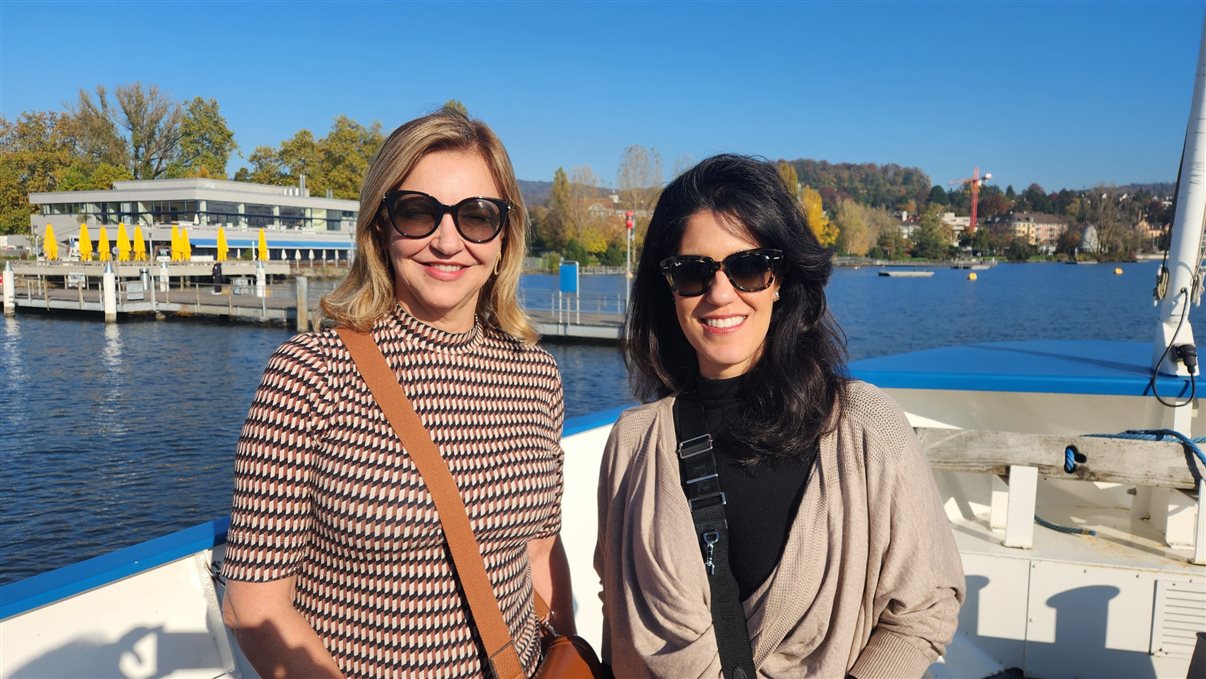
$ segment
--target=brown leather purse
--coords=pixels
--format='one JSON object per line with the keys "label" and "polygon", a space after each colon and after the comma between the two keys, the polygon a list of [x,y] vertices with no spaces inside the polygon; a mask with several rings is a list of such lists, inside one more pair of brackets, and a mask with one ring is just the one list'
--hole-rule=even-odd
{"label": "brown leather purse", "polygon": [[547,604],[537,592],[535,598],[536,613],[541,622],[542,632],[542,660],[535,679],[612,679],[612,674],[609,668],[601,663],[594,650],[585,639],[579,636],[558,634],[549,622],[550,612]]}
{"label": "brown leather purse", "polygon": [[[458,488],[438,450],[409,401],[405,393],[370,334],[339,326],[336,331],[348,349],[357,368],[368,385],[376,401],[405,447],[433,498],[458,577],[466,594],[473,620],[483,641],[494,675],[498,679],[525,679],[524,670],[495,596]],[[537,679],[610,679],[611,674],[585,640],[575,635],[558,635],[548,622],[549,608],[539,595],[535,593],[535,606],[541,622],[543,659],[536,675]]]}

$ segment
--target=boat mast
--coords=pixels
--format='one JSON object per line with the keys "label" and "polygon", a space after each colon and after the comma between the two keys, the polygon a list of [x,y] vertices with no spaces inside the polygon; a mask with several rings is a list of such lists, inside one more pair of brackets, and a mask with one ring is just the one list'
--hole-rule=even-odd
{"label": "boat mast", "polygon": [[[1202,281],[1199,276],[1200,254],[1206,205],[1206,95],[1206,20],[1204,20],[1190,114],[1182,157],[1169,253],[1169,271],[1160,271],[1157,287],[1159,319],[1153,350],[1152,368],[1167,374],[1184,375],[1189,374],[1175,347],[1194,344],[1193,332],[1189,321],[1189,305],[1200,297]],[[1162,284],[1167,275],[1167,285]]]}

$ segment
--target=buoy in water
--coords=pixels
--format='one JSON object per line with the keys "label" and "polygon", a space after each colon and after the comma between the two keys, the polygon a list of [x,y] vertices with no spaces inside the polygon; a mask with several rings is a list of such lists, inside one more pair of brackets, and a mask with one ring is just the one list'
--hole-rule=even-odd
{"label": "buoy in water", "polygon": [[973,281],[977,280],[978,276],[975,272],[969,272],[967,275],[967,279]]}
{"label": "buoy in water", "polygon": [[1117,275],[1122,275],[1124,270],[1120,267],[1116,267],[1114,270],[1114,274]]}

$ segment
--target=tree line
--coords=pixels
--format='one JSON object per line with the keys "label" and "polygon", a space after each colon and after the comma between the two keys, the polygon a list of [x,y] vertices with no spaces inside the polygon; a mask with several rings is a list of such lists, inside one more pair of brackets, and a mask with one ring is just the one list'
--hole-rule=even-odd
{"label": "tree line", "polygon": [[[186,177],[224,178],[232,156],[247,160],[232,179],[274,185],[297,185],[303,175],[312,194],[356,200],[363,175],[384,138],[380,122],[365,125],[340,114],[324,137],[303,128],[276,146],[259,146],[243,157],[216,100],[199,97],[177,102],[153,85],[135,84],[81,91],[65,111],[29,111],[14,120],[0,119],[0,233],[27,233],[33,206],[27,201],[30,192],[108,189],[117,180]],[[921,169],[893,164],[830,163],[821,159],[778,160],[779,171],[819,239],[842,255],[896,258],[911,256],[937,259],[959,255],[949,228],[942,223],[942,212],[969,215],[971,194],[966,183],[949,190],[933,184]],[[665,180],[663,159],[656,149],[633,145],[623,150],[614,182],[605,182],[588,166],[556,169],[547,200],[528,206],[532,224],[530,246],[535,251],[590,263],[623,265],[628,248],[627,212],[633,215],[634,256],[642,244],[646,226]],[[1030,256],[1007,228],[993,228],[994,220],[1011,212],[1038,212],[1066,218],[1069,227],[1057,250],[1071,254],[1080,249],[1088,226],[1094,227],[1096,250],[1119,258],[1151,246],[1133,226],[1142,222],[1161,226],[1171,221],[1171,208],[1157,186],[1128,190],[1102,186],[1084,191],[1047,192],[1036,183],[1021,192],[987,183],[980,188],[978,210],[983,227],[958,244],[980,256]],[[916,224],[912,240],[905,239],[900,230],[902,212]],[[695,163],[689,156],[677,159],[671,174],[680,173]],[[444,105],[467,114],[464,105],[452,99]]]}
{"label": "tree line", "polygon": [[[76,100],[60,111],[29,111],[12,120],[0,117],[0,233],[27,233],[35,208],[28,200],[29,193],[40,192],[110,189],[114,181],[190,177],[227,178],[226,170],[232,157],[243,157],[217,101],[200,97],[176,102],[156,87],[136,83],[109,89],[99,85],[94,91],[80,90]],[[321,137],[302,129],[276,147],[258,146],[246,158],[247,164],[236,172],[233,179],[275,185],[297,185],[304,174],[311,194],[356,200],[364,173],[384,138],[379,122],[365,126],[343,115],[336,117],[329,132]]]}

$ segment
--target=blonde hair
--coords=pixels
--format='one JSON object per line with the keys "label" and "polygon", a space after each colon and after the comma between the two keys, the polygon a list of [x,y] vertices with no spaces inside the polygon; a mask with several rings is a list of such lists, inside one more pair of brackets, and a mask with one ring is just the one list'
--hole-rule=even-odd
{"label": "blonde hair", "polygon": [[423,157],[436,151],[467,151],[479,153],[486,162],[503,199],[511,205],[502,234],[501,263],[496,274],[486,281],[478,298],[476,313],[481,321],[527,344],[535,344],[537,335],[529,319],[518,304],[517,294],[526,247],[527,213],[509,157],[500,140],[486,124],[449,109],[443,109],[400,126],[385,141],[368,170],[362,188],[355,237],[356,256],[348,274],[335,290],[323,297],[320,303],[324,315],[338,323],[366,331],[395,305],[393,266],[388,250],[389,226],[381,220],[381,205],[385,192],[398,187]]}

